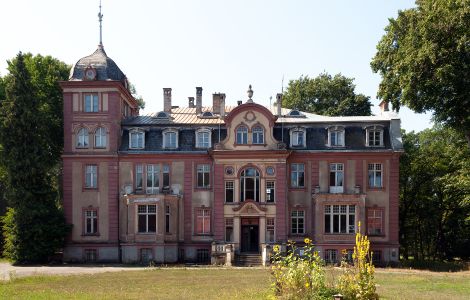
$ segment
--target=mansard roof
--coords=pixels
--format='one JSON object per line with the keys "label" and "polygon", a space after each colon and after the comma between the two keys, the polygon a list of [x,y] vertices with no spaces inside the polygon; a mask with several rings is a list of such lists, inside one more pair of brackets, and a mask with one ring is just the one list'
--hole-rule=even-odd
{"label": "mansard roof", "polygon": [[85,70],[90,67],[94,68],[96,71],[96,80],[111,80],[122,81],[126,80],[126,76],[112,59],[108,57],[104,49],[103,45],[100,44],[93,54],[82,58],[76,63],[72,69],[70,80],[83,80]]}

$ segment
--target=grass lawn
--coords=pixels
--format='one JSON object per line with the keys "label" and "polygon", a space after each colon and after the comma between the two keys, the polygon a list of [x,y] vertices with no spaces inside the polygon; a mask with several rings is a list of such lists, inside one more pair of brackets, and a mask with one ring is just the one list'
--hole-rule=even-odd
{"label": "grass lawn", "polygon": [[[15,279],[8,282],[0,283],[0,299],[7,299],[176,299],[265,299],[270,295],[269,288],[270,284],[269,271],[265,269],[239,269],[205,268],[178,269],[174,268],[162,269],[155,269],[91,275],[57,276],[37,276]],[[376,275],[379,286],[378,291],[382,298],[393,299],[470,299],[470,272],[450,273],[434,273],[426,271],[391,270],[378,270]]]}

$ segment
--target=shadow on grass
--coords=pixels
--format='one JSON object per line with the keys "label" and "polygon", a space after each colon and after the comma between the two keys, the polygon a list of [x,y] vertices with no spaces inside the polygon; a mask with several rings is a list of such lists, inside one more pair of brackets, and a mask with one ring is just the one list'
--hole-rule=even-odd
{"label": "shadow on grass", "polygon": [[393,267],[401,268],[422,270],[426,270],[436,272],[448,272],[469,271],[470,269],[470,261],[443,261],[421,260],[402,260],[399,264]]}

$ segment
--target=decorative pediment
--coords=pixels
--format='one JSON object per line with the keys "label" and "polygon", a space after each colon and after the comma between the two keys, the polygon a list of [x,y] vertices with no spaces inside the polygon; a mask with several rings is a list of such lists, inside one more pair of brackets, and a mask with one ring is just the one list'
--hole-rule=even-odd
{"label": "decorative pediment", "polygon": [[250,214],[254,215],[263,214],[267,211],[267,208],[260,206],[259,203],[252,200],[247,200],[239,205],[239,206],[233,208],[234,213],[235,212],[239,212],[239,214],[250,215]]}

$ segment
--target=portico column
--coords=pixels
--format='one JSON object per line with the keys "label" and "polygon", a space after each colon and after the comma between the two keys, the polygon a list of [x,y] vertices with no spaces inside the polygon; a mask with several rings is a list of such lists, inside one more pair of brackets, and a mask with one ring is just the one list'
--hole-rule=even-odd
{"label": "portico column", "polygon": [[262,244],[266,242],[266,220],[265,216],[260,216],[259,221],[259,243]]}
{"label": "portico column", "polygon": [[235,249],[233,249],[234,252],[240,248],[240,241],[241,227],[241,223],[240,216],[235,216],[234,219],[234,239]]}

